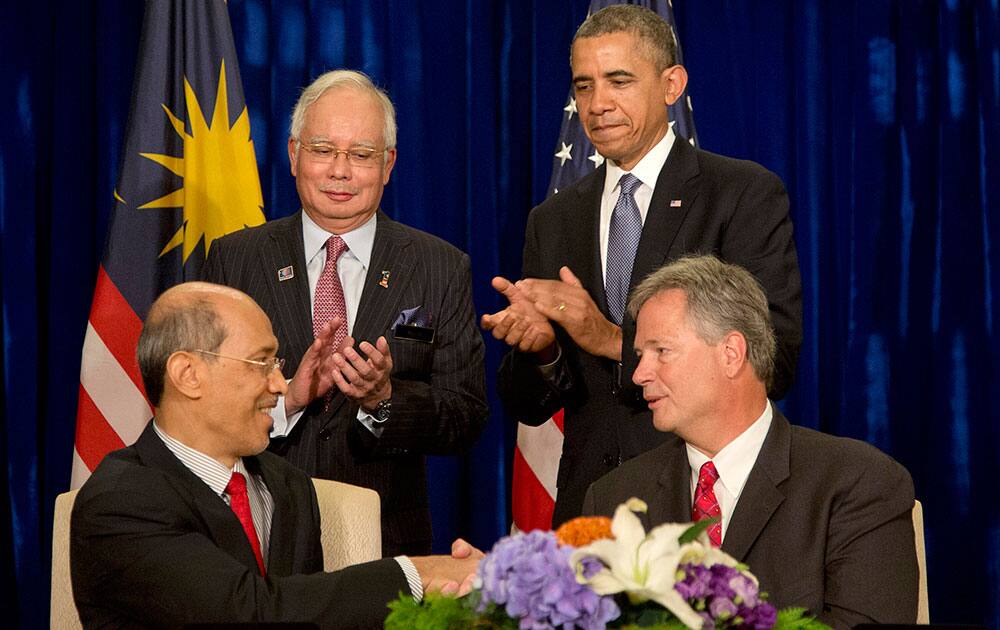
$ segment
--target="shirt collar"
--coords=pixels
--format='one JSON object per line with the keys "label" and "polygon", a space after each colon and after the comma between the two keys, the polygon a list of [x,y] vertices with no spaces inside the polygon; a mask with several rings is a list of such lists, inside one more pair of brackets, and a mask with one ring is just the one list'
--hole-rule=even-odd
{"label": "shirt collar", "polygon": [[605,183],[605,190],[609,191],[617,187],[623,174],[629,172],[639,179],[642,183],[651,189],[655,189],[656,182],[675,141],[676,137],[671,126],[669,126],[666,134],[651,150],[644,155],[631,171],[625,171],[612,161],[608,159],[607,164]]}
{"label": "shirt collar", "polygon": [[218,495],[223,495],[233,472],[238,472],[248,477],[242,458],[238,458],[234,467],[231,469],[209,456],[178,441],[164,432],[154,420],[153,425],[154,431],[164,444],[181,462],[188,469],[211,488]]}
{"label": "shirt collar", "polygon": [[[350,252],[361,262],[366,270],[369,266],[377,225],[377,211],[361,226],[347,233],[339,235],[346,243]],[[331,234],[320,227],[303,210],[302,216],[304,252],[307,263],[313,259],[324,247]]]}
{"label": "shirt collar", "polygon": [[[734,498],[738,498],[756,461],[772,422],[773,412],[769,399],[761,416],[742,433],[717,453],[712,459],[719,474],[719,479]],[[686,443],[686,451],[692,471],[700,471],[701,466],[710,459],[691,445]]]}

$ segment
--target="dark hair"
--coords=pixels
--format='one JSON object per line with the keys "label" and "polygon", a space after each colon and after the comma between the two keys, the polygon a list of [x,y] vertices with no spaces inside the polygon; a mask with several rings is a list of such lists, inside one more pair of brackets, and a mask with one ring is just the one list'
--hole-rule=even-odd
{"label": "dark hair", "polygon": [[677,54],[677,45],[673,28],[654,11],[635,5],[621,4],[609,6],[589,16],[581,25],[574,36],[573,43],[580,38],[586,38],[622,32],[630,33],[637,37],[640,43],[639,48],[649,60],[653,62],[658,73],[676,64]]}
{"label": "dark hair", "polygon": [[[193,297],[181,302],[155,303],[150,310],[138,341],[137,354],[139,366],[148,399],[154,407],[158,407],[164,390],[166,363],[172,354],[179,351],[205,350],[216,352],[227,336],[227,331],[212,301],[203,297]],[[209,355],[205,360],[214,360]]]}
{"label": "dark hair", "polygon": [[708,343],[717,343],[730,331],[737,331],[746,339],[747,357],[758,378],[770,389],[773,380],[776,343],[766,296],[755,277],[742,267],[725,263],[713,256],[687,256],[670,263],[647,276],[633,291],[628,308],[633,318],[637,318],[639,311],[648,300],[667,290],[678,289],[685,292],[688,318],[700,338]]}

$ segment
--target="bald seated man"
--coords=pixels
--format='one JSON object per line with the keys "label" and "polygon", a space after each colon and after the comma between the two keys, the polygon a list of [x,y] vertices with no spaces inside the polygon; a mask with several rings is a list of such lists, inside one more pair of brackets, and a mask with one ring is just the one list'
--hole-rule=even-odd
{"label": "bald seated man", "polygon": [[387,603],[407,591],[420,598],[427,589],[449,593],[467,589],[481,553],[456,540],[453,556],[395,557],[353,566],[331,573],[324,573],[317,499],[309,477],[282,458],[266,451],[272,422],[270,411],[287,389],[270,320],[252,299],[238,290],[207,283],[185,283],[166,291],[151,307],[137,347],[144,386],[156,413],[135,444],[108,455],[80,490],[71,517],[71,565],[74,596],[84,627],[179,627],[192,622],[311,622],[322,628],[382,627]]}

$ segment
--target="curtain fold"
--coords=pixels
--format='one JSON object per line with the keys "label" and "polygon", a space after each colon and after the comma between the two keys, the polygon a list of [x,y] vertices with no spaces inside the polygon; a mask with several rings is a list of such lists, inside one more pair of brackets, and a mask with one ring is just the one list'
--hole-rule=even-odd
{"label": "curtain fold", "polygon": [[[871,442],[908,466],[925,509],[932,620],[1000,625],[1000,508],[992,482],[1000,477],[1000,368],[996,295],[1000,295],[1000,15],[996,0],[873,0],[776,2],[677,0],[673,6],[691,80],[689,87],[702,148],[759,162],[780,175],[789,189],[805,294],[805,336],[796,385],[782,406],[794,422]],[[388,90],[399,112],[399,159],[382,205],[393,218],[438,235],[471,254],[477,313],[494,312],[504,305],[488,284],[493,275],[519,276],[524,226],[531,207],[544,198],[569,81],[568,42],[586,13],[588,0],[457,1],[229,0],[268,218],[287,216],[299,208],[287,156],[288,116],[300,89],[322,70],[345,66],[363,70]],[[119,168],[143,3],[108,0],[96,3],[7,3],[0,11],[0,61],[7,84],[0,96],[0,282],[2,321],[0,476],[9,498],[0,504],[0,571],[10,585],[0,602],[0,615],[25,627],[47,626],[49,548],[53,497],[69,487],[81,346]],[[492,378],[505,348],[487,337],[487,369],[492,415],[484,437],[466,457],[432,458],[430,480],[436,547],[442,551],[459,534],[487,547],[507,530],[513,421],[502,417]]]}

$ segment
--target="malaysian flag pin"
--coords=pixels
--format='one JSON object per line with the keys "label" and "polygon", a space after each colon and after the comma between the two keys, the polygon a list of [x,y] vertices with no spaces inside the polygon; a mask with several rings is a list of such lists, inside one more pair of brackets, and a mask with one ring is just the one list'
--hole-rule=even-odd
{"label": "malaysian flag pin", "polygon": [[384,288],[388,288],[389,284],[390,270],[383,270],[381,273],[381,278],[379,282],[379,285]]}
{"label": "malaysian flag pin", "polygon": [[283,268],[282,268],[277,271],[278,277],[279,282],[289,280],[294,278],[294,273],[293,266],[288,266]]}
{"label": "malaysian flag pin", "polygon": [[675,199],[670,201],[670,207],[674,208],[678,208],[682,206],[682,201],[679,199]]}

